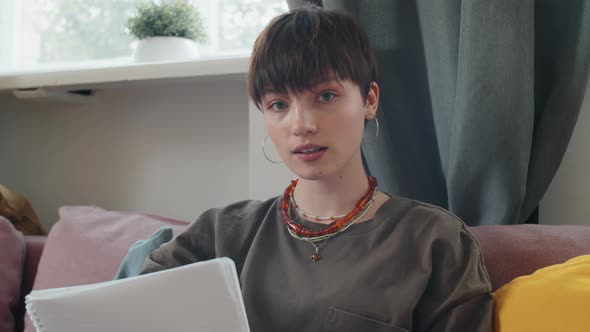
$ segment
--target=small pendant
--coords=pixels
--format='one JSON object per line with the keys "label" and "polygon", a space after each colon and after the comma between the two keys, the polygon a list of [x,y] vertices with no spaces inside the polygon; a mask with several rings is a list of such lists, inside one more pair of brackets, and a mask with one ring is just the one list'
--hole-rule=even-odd
{"label": "small pendant", "polygon": [[315,262],[319,261],[321,257],[319,253],[319,247],[315,246],[315,244],[312,243],[312,245],[314,245],[315,251],[315,255],[314,253],[311,257],[313,261],[314,262]]}

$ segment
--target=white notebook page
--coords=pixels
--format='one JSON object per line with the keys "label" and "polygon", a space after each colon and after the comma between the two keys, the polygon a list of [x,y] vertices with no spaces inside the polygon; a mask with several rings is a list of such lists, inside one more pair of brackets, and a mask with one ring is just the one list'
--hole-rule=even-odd
{"label": "white notebook page", "polygon": [[95,284],[33,291],[26,298],[27,310],[39,332],[69,332],[140,331],[144,332],[181,331],[249,332],[248,323],[234,263],[228,258],[219,258],[212,260],[188,265],[177,268],[135,277]]}

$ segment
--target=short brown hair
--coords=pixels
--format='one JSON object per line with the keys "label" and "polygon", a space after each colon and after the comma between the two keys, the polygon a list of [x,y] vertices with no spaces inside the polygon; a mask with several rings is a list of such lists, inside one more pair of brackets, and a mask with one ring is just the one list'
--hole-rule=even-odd
{"label": "short brown hair", "polygon": [[317,6],[306,6],[288,12],[273,19],[256,40],[250,60],[247,81],[250,98],[254,101],[257,107],[261,110],[261,100],[264,94],[271,92],[283,93],[292,92],[299,93],[336,76],[337,80],[350,80],[358,84],[364,99],[366,98],[371,82],[376,81],[376,60],[366,34],[351,17],[337,12],[329,11]]}

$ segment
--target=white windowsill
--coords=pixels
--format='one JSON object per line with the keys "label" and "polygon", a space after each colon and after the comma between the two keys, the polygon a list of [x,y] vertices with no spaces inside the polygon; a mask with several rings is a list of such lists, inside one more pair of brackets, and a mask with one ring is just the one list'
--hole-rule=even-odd
{"label": "white windowsill", "polygon": [[67,90],[92,89],[106,87],[133,86],[149,82],[190,80],[229,79],[241,79],[247,71],[248,56],[227,58],[203,59],[181,62],[134,64],[100,67],[68,69],[5,73],[0,73],[0,91],[8,92],[21,89],[34,89],[41,88]]}

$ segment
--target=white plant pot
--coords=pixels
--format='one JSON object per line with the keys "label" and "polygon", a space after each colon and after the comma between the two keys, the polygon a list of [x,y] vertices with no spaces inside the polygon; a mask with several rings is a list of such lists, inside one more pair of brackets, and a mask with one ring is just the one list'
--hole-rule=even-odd
{"label": "white plant pot", "polygon": [[134,50],[133,56],[134,62],[153,62],[168,61],[188,60],[200,57],[199,56],[198,47],[194,41],[186,38],[174,37],[152,37],[140,40],[139,40]]}

